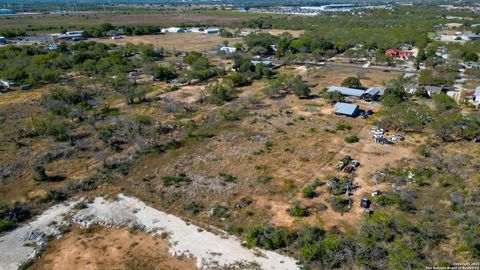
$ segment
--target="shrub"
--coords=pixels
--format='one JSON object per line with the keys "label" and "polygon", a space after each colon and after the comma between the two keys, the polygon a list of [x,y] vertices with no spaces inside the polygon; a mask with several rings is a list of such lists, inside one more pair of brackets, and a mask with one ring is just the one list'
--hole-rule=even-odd
{"label": "shrub", "polygon": [[14,222],[21,222],[31,217],[31,213],[30,209],[27,205],[16,202],[9,210],[8,219]]}
{"label": "shrub", "polygon": [[353,136],[349,136],[345,137],[345,142],[350,143],[355,143],[359,141],[359,138],[355,135],[351,135]]}
{"label": "shrub", "polygon": [[14,222],[13,222],[9,220],[0,220],[0,233],[4,231],[8,230],[14,227],[15,226]]}
{"label": "shrub", "polygon": [[216,205],[212,210],[212,217],[218,218],[219,219],[228,218],[230,215],[228,207],[219,205]]}
{"label": "shrub", "polygon": [[184,204],[183,206],[183,210],[191,213],[195,215],[199,214],[204,208],[203,205],[200,204],[196,202],[190,202],[192,203]]}
{"label": "shrub", "polygon": [[312,186],[308,186],[302,189],[302,196],[305,198],[313,198],[317,195],[315,191],[315,187],[314,189]]}
{"label": "shrub", "polygon": [[261,176],[257,178],[257,182],[264,184],[272,181],[273,179],[273,177],[271,176]]}
{"label": "shrub", "polygon": [[224,173],[219,173],[219,175],[222,179],[223,181],[227,183],[231,183],[236,181],[236,177],[232,175]]}
{"label": "shrub", "polygon": [[86,203],[82,201],[82,202],[77,203],[74,207],[75,209],[79,210],[84,209],[88,207]]}
{"label": "shrub", "polygon": [[348,123],[345,122],[341,122],[336,125],[336,130],[339,131],[351,130],[352,128],[352,126]]}
{"label": "shrub", "polygon": [[333,210],[337,211],[338,212],[345,212],[349,211],[352,201],[350,198],[346,198],[340,195],[336,195],[338,196],[331,196],[329,199],[330,204]]}
{"label": "shrub", "polygon": [[33,166],[32,170],[33,172],[34,180],[39,181],[47,181],[49,178],[46,173],[43,159],[38,159]]}
{"label": "shrub", "polygon": [[65,191],[61,189],[59,190],[51,190],[43,197],[41,201],[45,203],[52,202],[61,202],[67,199],[67,195]]}
{"label": "shrub", "polygon": [[173,185],[176,187],[178,187],[182,184],[187,182],[191,182],[191,181],[185,173],[180,173],[173,176],[164,176],[161,178],[163,185],[168,187]]}
{"label": "shrub", "polygon": [[260,247],[269,250],[273,250],[286,247],[293,243],[298,236],[287,228],[283,227],[274,228],[272,227],[262,227],[260,226],[249,229],[247,232],[245,245],[249,247]]}
{"label": "shrub", "polygon": [[305,217],[309,215],[310,214],[306,208],[302,208],[299,204],[295,204],[294,206],[289,208],[286,210],[289,215],[296,217]]}

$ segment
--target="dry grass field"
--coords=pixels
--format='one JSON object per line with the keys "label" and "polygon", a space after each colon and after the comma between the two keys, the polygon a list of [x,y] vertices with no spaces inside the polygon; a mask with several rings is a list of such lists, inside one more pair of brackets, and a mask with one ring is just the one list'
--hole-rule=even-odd
{"label": "dry grass field", "polygon": [[124,38],[118,40],[114,40],[106,38],[102,39],[91,39],[95,41],[110,44],[123,45],[127,43],[138,44],[151,44],[155,47],[160,48],[164,48],[169,50],[186,51],[194,51],[205,52],[214,50],[218,46],[222,44],[225,39],[232,45],[238,42],[242,44],[242,38],[223,38],[218,35],[209,35],[198,33],[165,33],[167,34],[155,35],[133,36],[124,37]]}
{"label": "dry grass field", "polygon": [[90,26],[98,25],[104,22],[108,22],[117,25],[163,25],[168,26],[177,25],[182,23],[189,24],[224,25],[228,25],[248,19],[246,16],[230,16],[203,14],[182,12],[164,12],[160,11],[157,13],[133,13],[129,14],[121,13],[105,13],[99,12],[91,14],[67,14],[61,15],[55,14],[51,14],[24,16],[4,16],[0,17],[0,29],[30,28],[41,29],[57,28],[61,25],[64,29],[75,28],[80,28]]}
{"label": "dry grass field", "polygon": [[[313,224],[320,222],[327,228],[337,227],[343,230],[350,229],[363,212],[358,203],[362,197],[383,186],[370,186],[369,179],[371,173],[388,165],[394,165],[402,158],[411,156],[416,143],[410,141],[394,146],[384,146],[373,143],[369,130],[369,122],[361,119],[352,119],[333,115],[333,108],[321,98],[303,100],[293,96],[278,99],[262,98],[265,82],[260,81],[242,88],[238,94],[240,101],[255,96],[262,105],[256,109],[249,109],[240,121],[224,122],[210,126],[203,131],[211,139],[199,138],[189,140],[184,147],[161,154],[147,154],[136,160],[128,177],[118,185],[119,190],[142,199],[178,215],[198,221],[212,223],[208,210],[220,204],[228,207],[235,222],[252,225],[261,222],[277,225],[296,226],[296,219],[288,215],[286,211],[295,201],[310,209],[314,213],[301,221]],[[326,185],[318,188],[319,196],[311,200],[301,198],[301,189],[316,179],[325,180],[326,176],[335,175],[334,164],[347,153],[362,163],[354,180],[360,187],[353,195],[354,204],[353,209],[343,215],[330,209],[327,199]],[[314,93],[324,87],[340,84],[343,79],[356,73],[348,70],[319,68],[306,78],[310,84],[317,84]],[[186,86],[161,96],[193,104],[204,86]],[[176,188],[163,186],[160,177],[184,172],[194,180],[192,184]],[[365,86],[376,86],[396,76],[388,73],[377,72],[365,72],[362,82]],[[163,121],[175,121],[173,117],[165,118],[161,109],[150,104],[139,104],[135,109]],[[218,111],[208,107],[191,116],[196,122],[216,116]],[[194,202],[204,205],[204,210],[197,216],[192,216],[183,210],[183,205]],[[254,202],[244,209],[236,210],[235,205],[239,200],[248,197]],[[361,142],[354,144],[346,144],[343,138],[356,133]],[[334,131],[339,123],[347,123],[353,127],[348,131]],[[222,182],[221,174],[232,175],[236,180],[231,183]],[[360,103],[361,108],[378,110],[377,106],[367,103]],[[302,72],[302,67],[292,67],[279,72]],[[328,206],[327,211],[315,211],[315,205],[324,204]],[[222,226],[222,221],[216,220],[217,225]]]}
{"label": "dry grass field", "polygon": [[[370,173],[385,166],[384,160],[388,160],[391,166],[397,160],[412,153],[412,145],[379,146],[373,143],[368,132],[368,121],[334,116],[332,107],[321,98],[303,100],[293,96],[277,99],[264,98],[262,91],[266,81],[256,81],[251,85],[239,89],[236,105],[224,105],[225,109],[231,109],[249,99],[256,98],[261,106],[255,109],[245,109],[241,120],[233,122],[223,121],[204,127],[200,126],[201,133],[207,135],[189,139],[182,148],[161,154],[153,153],[140,156],[133,164],[129,175],[114,185],[102,185],[102,190],[129,194],[184,217],[206,222],[210,220],[208,210],[218,204],[228,205],[239,223],[252,224],[260,222],[292,226],[296,221],[284,211],[296,200],[310,208],[319,202],[328,205],[326,186],[318,188],[319,196],[311,200],[302,200],[300,193],[301,188],[317,178],[321,180],[334,173],[333,164],[344,155],[349,154],[363,163],[355,179],[361,187],[354,195],[354,210],[343,215],[329,209],[316,212],[304,221],[311,223],[322,221],[326,227],[338,226],[344,229],[350,227],[360,214],[359,199],[364,193],[368,193],[379,187],[371,187],[367,182]],[[218,108],[195,105],[205,84],[183,87],[173,92],[163,93],[164,84],[159,84],[148,96],[152,98],[157,95],[190,104],[196,108],[193,114],[178,115],[166,113],[159,101],[127,106],[120,99],[111,97],[110,105],[118,108],[126,115],[144,115],[152,118],[153,122],[183,125],[192,120],[205,124],[204,119],[218,118]],[[1,186],[0,193],[7,201],[18,199],[24,200],[43,196],[48,189],[62,188],[63,182],[37,182],[32,179],[31,167],[37,156],[32,156],[6,142],[2,156],[16,164],[15,158],[21,155],[25,157],[21,164],[26,168],[12,181],[7,181]],[[90,173],[101,166],[100,157],[88,151],[74,157],[51,162],[46,168],[48,175],[65,175],[70,182],[88,178]],[[22,124],[28,122],[31,115],[40,112],[41,96],[48,91],[44,88],[29,92],[13,92],[3,95],[0,110],[3,114],[15,112],[23,116]],[[352,70],[325,68],[307,71],[305,67],[282,68],[280,72],[299,72],[310,84],[315,85],[312,92],[316,94],[324,87],[340,84],[344,78],[356,74]],[[195,187],[163,188],[160,177],[185,172],[194,179]],[[67,143],[58,144],[48,137],[31,141],[31,147],[38,153],[58,150],[66,147]],[[367,86],[376,86],[396,76],[390,73],[367,72],[362,75],[362,83]],[[183,205],[194,201],[203,204],[205,211],[195,218],[182,210]],[[255,202],[245,209],[234,210],[234,205],[243,197],[250,197]],[[344,137],[352,134],[358,134],[361,142],[345,146]],[[353,128],[349,131],[335,131],[337,123],[349,123]],[[236,178],[234,183],[222,182],[221,173],[232,175]],[[16,129],[9,129],[2,133],[6,140],[15,136]],[[78,134],[89,134],[94,141],[93,130],[87,127]],[[379,109],[367,103],[359,103],[363,109]],[[7,125],[15,126],[14,119],[9,119]]]}

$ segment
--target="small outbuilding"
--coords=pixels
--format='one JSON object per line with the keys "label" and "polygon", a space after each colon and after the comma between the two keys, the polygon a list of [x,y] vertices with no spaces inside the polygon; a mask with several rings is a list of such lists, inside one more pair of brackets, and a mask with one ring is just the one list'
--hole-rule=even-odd
{"label": "small outbuilding", "polygon": [[366,101],[372,101],[376,100],[380,92],[379,89],[375,88],[369,88],[362,94],[361,98]]}
{"label": "small outbuilding", "polygon": [[338,101],[335,105],[335,114],[338,115],[344,115],[348,116],[353,117],[357,116],[359,112],[359,106],[355,104],[339,102]]}

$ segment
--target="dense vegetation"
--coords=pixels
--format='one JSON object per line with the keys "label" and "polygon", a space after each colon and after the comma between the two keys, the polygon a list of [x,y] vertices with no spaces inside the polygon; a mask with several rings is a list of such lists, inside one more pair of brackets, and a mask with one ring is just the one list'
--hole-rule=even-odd
{"label": "dense vegetation", "polygon": [[[4,152],[23,153],[38,142],[50,145],[31,157],[32,161],[23,165],[31,173],[34,184],[47,186],[44,193],[28,202],[0,203],[0,232],[11,229],[30,217],[39,204],[43,207],[63,201],[78,192],[89,192],[103,185],[94,195],[112,185],[116,192],[125,191],[121,183],[127,182],[133,193],[146,190],[146,197],[166,207],[179,207],[182,214],[226,228],[243,239],[245,246],[284,252],[299,259],[306,269],[358,268],[371,269],[421,269],[431,265],[449,266],[459,258],[480,259],[480,236],[478,142],[480,138],[480,113],[465,108],[443,93],[429,96],[421,86],[415,95],[406,93],[405,86],[413,81],[404,77],[386,82],[380,110],[366,120],[382,128],[414,137],[419,146],[415,157],[371,173],[369,181],[374,184],[384,183],[393,186],[373,198],[374,211],[359,217],[357,224],[345,232],[335,228],[324,230],[321,219],[308,224],[302,221],[327,208],[323,203],[307,208],[294,198],[285,212],[295,221],[291,227],[275,226],[247,207],[253,200],[244,197],[234,206],[212,199],[211,204],[188,197],[190,191],[211,185],[219,193],[230,193],[228,188],[245,181],[226,168],[203,178],[191,172],[188,166],[198,160],[209,164],[225,158],[186,151],[211,142],[208,149],[228,139],[228,134],[216,135],[221,131],[232,131],[234,137],[248,136],[249,143],[260,145],[247,161],[262,157],[277,148],[277,143],[259,132],[238,129],[252,126],[260,121],[264,130],[273,129],[272,119],[295,113],[283,108],[263,116],[259,108],[272,106],[286,99],[290,102],[316,98],[327,102],[310,106],[327,106],[346,99],[339,93],[319,92],[302,76],[283,70],[278,71],[265,63],[250,61],[254,57],[271,57],[288,65],[290,60],[324,60],[340,54],[353,58],[374,56],[384,62],[393,61],[382,56],[387,48],[410,42],[420,48],[417,64],[427,64],[417,80],[421,85],[453,85],[457,73],[455,65],[437,62],[435,55],[440,44],[428,42],[427,35],[435,23],[447,21],[442,10],[435,8],[422,12],[416,7],[401,7],[391,11],[368,11],[362,16],[349,15],[305,17],[260,15],[240,25],[256,28],[308,29],[306,33],[295,38],[287,33],[276,36],[264,33],[247,35],[235,54],[219,54],[219,58],[231,60],[232,70],[224,68],[203,53],[191,52],[181,55],[169,55],[163,50],[144,45],[117,46],[88,42],[60,46],[53,52],[45,48],[8,46],[0,48],[0,78],[45,89],[35,111],[11,113],[16,124],[9,138],[0,137],[15,145]],[[301,199],[312,202],[322,194],[316,189],[327,183],[326,194],[333,212],[344,214],[349,211],[353,199],[343,195],[348,177],[332,176],[298,188],[291,179],[273,179],[264,164],[254,164],[254,181],[248,188],[271,184],[277,189],[261,191],[273,196],[285,196],[297,188]],[[52,174],[50,168],[56,161],[82,155],[95,157],[101,167],[83,180],[61,183],[67,176]],[[106,23],[99,26],[86,28],[85,36],[102,37],[117,31],[133,35],[157,33],[160,28],[151,26],[116,26]],[[354,134],[353,122],[327,122],[324,130],[309,129],[308,133],[335,133],[343,144],[361,145],[365,141]],[[142,158],[154,156],[159,159],[153,166],[163,166],[167,155],[177,149],[185,152],[173,155],[175,171],[156,170],[152,175],[142,174],[146,166],[139,168],[141,177],[128,178]],[[454,60],[478,61],[478,41],[447,46]],[[193,86],[201,81],[203,85],[198,93],[182,93],[185,97],[198,94],[198,101],[189,104],[166,95],[184,86]],[[257,94],[271,104],[260,104],[259,97],[242,95],[242,90],[256,83],[262,85]],[[362,88],[361,78],[353,76],[345,78],[341,86]],[[315,123],[303,115],[284,124],[302,132],[296,125],[301,122]],[[285,129],[274,127],[283,142],[289,139]],[[296,145],[289,145],[283,151],[294,154]],[[442,250],[447,246],[456,248],[452,253]],[[300,162],[308,162],[309,158],[301,156]],[[235,33],[222,33],[226,39]],[[281,161],[286,167],[292,159]],[[151,116],[149,109],[161,115]],[[163,61],[168,56],[176,61]],[[204,114],[195,114],[204,108]],[[152,184],[156,177],[159,185]]]}

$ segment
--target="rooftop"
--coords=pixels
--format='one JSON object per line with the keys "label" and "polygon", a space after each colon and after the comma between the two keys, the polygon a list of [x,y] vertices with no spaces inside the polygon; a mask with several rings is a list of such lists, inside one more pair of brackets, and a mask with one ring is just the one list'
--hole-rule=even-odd
{"label": "rooftop", "polygon": [[352,116],[355,115],[359,107],[358,105],[354,104],[339,102],[338,101],[335,105],[335,113],[340,114],[348,115]]}
{"label": "rooftop", "polygon": [[365,91],[363,90],[350,88],[344,87],[330,86],[327,92],[339,92],[343,95],[350,96],[361,97],[364,93]]}

